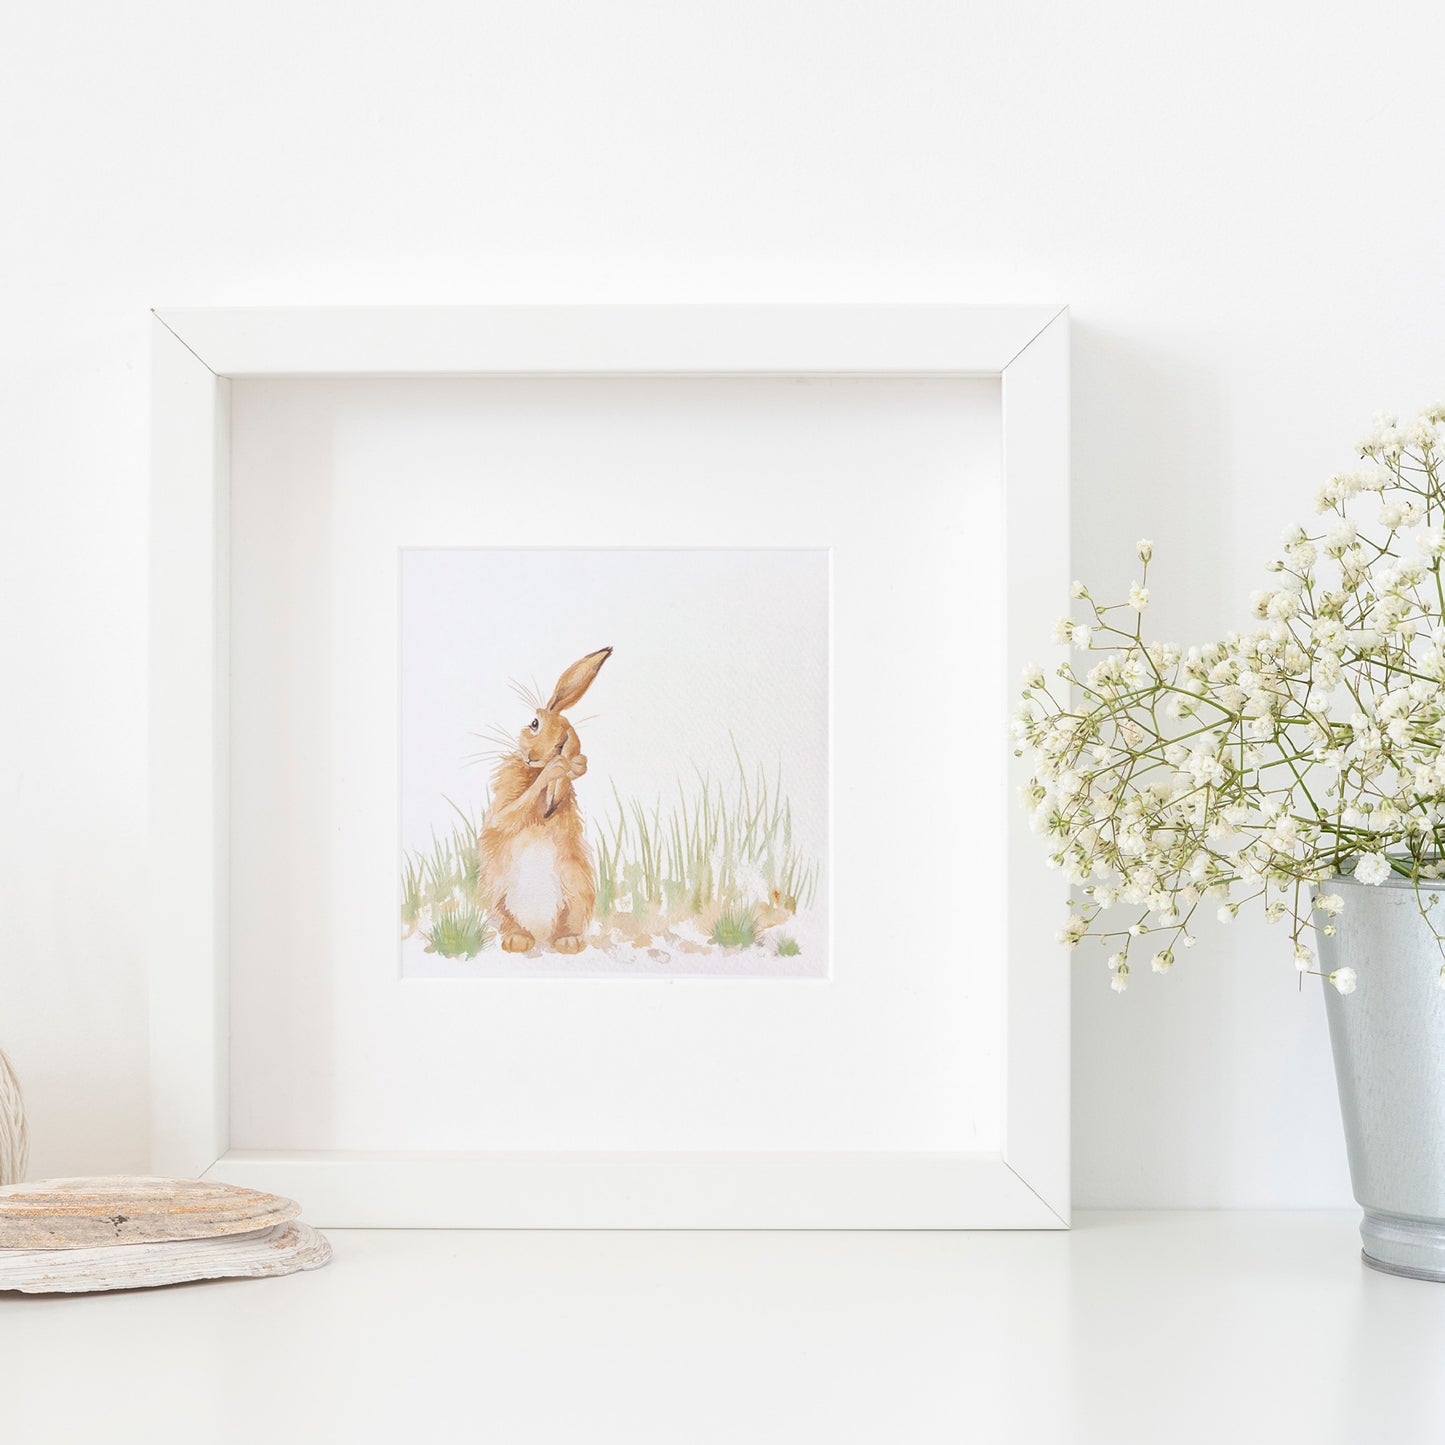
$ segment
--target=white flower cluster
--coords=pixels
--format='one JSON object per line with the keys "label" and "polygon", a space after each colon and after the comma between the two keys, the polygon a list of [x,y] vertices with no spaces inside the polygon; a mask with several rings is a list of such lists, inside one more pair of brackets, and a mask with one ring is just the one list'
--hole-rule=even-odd
{"label": "white flower cluster", "polygon": [[[1290,528],[1270,569],[1275,584],[1252,597],[1255,627],[1189,650],[1143,638],[1152,543],[1136,545],[1143,571],[1124,604],[1101,605],[1076,581],[1071,595],[1088,607],[1085,619],[1062,618],[1053,638],[1090,656],[1087,670],[1060,666],[1058,697],[1040,668],[1029,669],[1012,732],[1032,771],[1022,800],[1078,898],[1058,938],[1071,949],[1090,936],[1106,945],[1112,987],[1125,989],[1134,940],[1163,933],[1162,948],[1149,943],[1152,970],[1163,973],[1194,942],[1193,919],[1202,906],[1229,923],[1244,905],[1258,905],[1269,923],[1289,919],[1293,958],[1301,972],[1315,972],[1310,934],[1332,934],[1344,900],[1323,886],[1345,872],[1373,886],[1394,875],[1414,881],[1422,917],[1432,917],[1421,885],[1445,873],[1445,462],[1442,404],[1403,427],[1383,416],[1361,446],[1362,466],[1327,481],[1316,499],[1325,523]],[[1341,968],[1327,977],[1342,994],[1355,989],[1354,971]]]}

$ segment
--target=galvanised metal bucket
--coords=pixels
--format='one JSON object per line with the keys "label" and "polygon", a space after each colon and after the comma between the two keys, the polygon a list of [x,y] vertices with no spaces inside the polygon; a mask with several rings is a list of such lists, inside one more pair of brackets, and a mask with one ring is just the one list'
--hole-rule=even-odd
{"label": "galvanised metal bucket", "polygon": [[1333,938],[1319,937],[1321,965],[1326,973],[1349,966],[1357,975],[1356,991],[1344,996],[1326,982],[1326,1005],[1354,1195],[1364,1212],[1361,1228],[1364,1262],[1386,1272],[1445,1283],[1445,990],[1441,986],[1442,954],[1419,908],[1424,904],[1436,929],[1445,934],[1445,882],[1421,886],[1418,900],[1413,883],[1394,877],[1375,887],[1343,877],[1332,880],[1319,891],[1337,893],[1346,901]]}

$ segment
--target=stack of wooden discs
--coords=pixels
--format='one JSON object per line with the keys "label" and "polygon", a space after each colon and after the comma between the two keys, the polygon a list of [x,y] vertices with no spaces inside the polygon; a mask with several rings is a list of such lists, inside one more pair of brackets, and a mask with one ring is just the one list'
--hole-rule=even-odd
{"label": "stack of wooden discs", "polygon": [[62,1179],[0,1187],[0,1289],[33,1293],[62,1293],[142,1288],[202,1279],[280,1275],[322,1267],[332,1254],[325,1237],[298,1219],[299,1207],[294,1201],[248,1189],[200,1180],[110,1177]]}

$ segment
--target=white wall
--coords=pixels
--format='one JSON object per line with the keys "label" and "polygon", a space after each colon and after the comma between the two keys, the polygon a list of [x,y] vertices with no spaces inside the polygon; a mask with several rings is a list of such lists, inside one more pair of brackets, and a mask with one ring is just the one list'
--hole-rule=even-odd
{"label": "white wall", "polygon": [[[245,5],[32,2],[8,6],[0,49],[0,317],[0,667],[0,1030],[30,1085],[37,1173],[132,1168],[146,1159],[144,954],[154,921],[143,906],[147,309],[150,305],[589,300],[1064,300],[1074,306],[1076,567],[1103,586],[1125,581],[1136,535],[1155,538],[1158,625],[1195,639],[1238,617],[1261,560],[1379,406],[1411,407],[1445,390],[1444,194],[1437,167],[1444,102],[1430,66],[1445,36],[1445,11],[1427,2],[1349,6],[1230,0],[1205,7],[1114,0],[1088,5],[721,0],[717,3],[249,0]],[[1334,1204],[1348,1197],[1319,999],[1300,996],[1280,939],[1260,929],[1204,937],[1185,965],[1116,999],[1090,959],[1078,978],[1075,1046],[1076,1172],[1080,1204]]]}

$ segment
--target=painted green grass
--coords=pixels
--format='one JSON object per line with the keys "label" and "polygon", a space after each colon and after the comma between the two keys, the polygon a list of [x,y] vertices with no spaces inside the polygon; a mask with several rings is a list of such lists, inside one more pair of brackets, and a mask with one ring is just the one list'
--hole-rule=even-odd
{"label": "painted green grass", "polygon": [[449,958],[473,958],[485,947],[491,936],[491,931],[482,914],[475,905],[469,903],[448,911],[439,912],[428,927],[422,931],[427,951]]}
{"label": "painted green grass", "polygon": [[403,859],[402,893],[402,922],[406,937],[410,936],[419,926],[426,901],[422,863],[414,857],[408,856]]}
{"label": "painted green grass", "polygon": [[805,858],[793,841],[792,807],[782,788],[781,768],[771,780],[761,767],[750,773],[734,749],[738,773],[727,789],[699,773],[690,791],[680,780],[675,797],[648,810],[639,801],[626,802],[614,792],[613,814],[601,825],[597,841],[598,915],[604,919],[619,911],[672,918],[693,917],[754,902],[790,913],[812,906],[818,885],[818,862]]}
{"label": "painted green grass", "polygon": [[712,942],[720,947],[739,948],[750,947],[758,941],[758,912],[755,906],[729,903],[719,912],[710,934]]}
{"label": "painted green grass", "polygon": [[[444,836],[433,833],[431,850],[405,854],[402,860],[401,917],[404,938],[418,932],[428,941],[428,950],[448,956],[472,956],[482,945],[468,953],[464,946],[469,936],[464,928],[459,934],[442,926],[446,919],[476,917],[477,926],[486,931],[487,923],[480,911],[478,892],[480,861],[478,846],[479,820],[447,800],[459,820]],[[449,946],[434,946],[438,936]]]}
{"label": "painted green grass", "polygon": [[[760,767],[749,771],[734,748],[738,771],[723,785],[699,773],[689,785],[679,780],[675,797],[647,808],[614,792],[612,810],[595,828],[598,920],[660,928],[695,920],[704,936],[720,947],[749,947],[768,928],[814,903],[818,888],[819,862],[804,855],[794,841],[791,805],[784,791],[780,767],[770,776]],[[403,855],[401,885],[401,919],[404,937],[421,934],[429,950],[448,957],[473,957],[493,934],[479,902],[479,818],[446,799],[457,820],[447,833],[433,833],[431,849]],[[788,957],[800,951],[794,939],[779,940],[778,952]]]}
{"label": "painted green grass", "polygon": [[797,940],[790,935],[782,934],[777,937],[776,950],[779,956],[788,957],[793,957],[801,954],[801,949]]}

